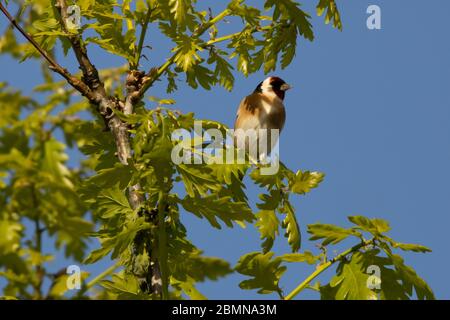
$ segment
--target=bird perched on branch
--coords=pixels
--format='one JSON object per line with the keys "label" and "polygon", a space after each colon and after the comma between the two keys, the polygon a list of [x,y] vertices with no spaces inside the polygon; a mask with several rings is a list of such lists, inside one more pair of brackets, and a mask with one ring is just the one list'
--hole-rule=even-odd
{"label": "bird perched on branch", "polygon": [[[280,78],[271,76],[267,78],[257,86],[253,93],[243,99],[240,104],[238,109],[234,127],[235,146],[241,148],[245,146],[246,152],[249,152],[251,146],[255,144],[259,145],[257,153],[258,160],[270,153],[278,140],[278,135],[273,136],[270,129],[277,129],[279,134],[283,128],[285,122],[286,116],[285,108],[283,103],[286,91],[290,89],[290,85]],[[267,137],[267,142],[261,142],[260,140],[262,136]],[[251,140],[252,132],[256,133],[256,140]],[[267,131],[261,131],[258,129],[267,129]],[[266,146],[261,149],[261,145]],[[241,147],[239,145],[241,140]]]}

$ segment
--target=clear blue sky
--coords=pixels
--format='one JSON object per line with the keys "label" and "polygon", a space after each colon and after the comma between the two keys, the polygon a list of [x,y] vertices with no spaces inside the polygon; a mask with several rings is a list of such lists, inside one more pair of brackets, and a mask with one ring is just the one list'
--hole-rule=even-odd
{"label": "clear blue sky", "polygon": [[[405,254],[406,260],[433,288],[438,298],[450,298],[449,281],[447,272],[450,261],[447,236],[450,223],[450,202],[448,182],[450,178],[450,45],[448,34],[448,17],[450,2],[445,0],[421,1],[354,0],[339,1],[344,27],[343,33],[324,25],[321,18],[313,17],[316,39],[313,43],[301,41],[295,60],[288,69],[276,73],[296,88],[287,93],[286,103],[288,118],[281,139],[281,159],[292,169],[299,168],[326,172],[326,178],[320,187],[305,197],[296,197],[294,201],[303,235],[303,249],[316,250],[313,244],[307,240],[306,225],[314,222],[331,223],[347,226],[346,216],[359,214],[388,219],[393,229],[391,235],[396,240],[423,244],[434,249],[431,254]],[[209,92],[202,90],[194,91],[180,82],[180,90],[173,96],[177,101],[177,109],[196,112],[197,117],[217,120],[232,126],[237,105],[243,96],[248,95],[265,76],[259,73],[246,78],[237,73],[235,89],[230,93],[218,87]],[[215,231],[206,221],[184,212],[182,218],[194,243],[211,255],[218,255],[234,264],[243,253],[259,250],[259,236],[253,225],[245,230],[238,228]],[[11,84],[28,92],[39,83],[37,65],[32,61],[19,65],[8,57],[0,56],[1,80],[8,80]],[[209,298],[278,298],[274,295],[261,296],[252,291],[242,291],[237,287],[242,276],[234,275],[218,282],[208,282],[198,287]],[[291,264],[282,283],[286,291],[292,290],[313,268],[308,266]],[[149,29],[148,43],[155,49],[148,55],[150,61],[163,62],[168,43],[161,38],[154,29]],[[371,4],[378,4],[382,10],[382,31],[369,31],[366,27],[366,9]],[[100,67],[116,65],[122,60],[101,55],[99,50],[91,50],[96,65]],[[278,255],[289,251],[284,238],[280,238],[274,249]],[[98,274],[110,261],[104,261],[94,266],[85,266],[86,270]],[[161,82],[153,89],[152,96],[167,97]],[[70,263],[59,256],[50,268],[55,270]],[[303,1],[307,10],[312,11],[317,1]],[[249,187],[249,198],[257,200],[257,190]],[[317,298],[317,294],[305,292],[298,298]],[[0,31],[5,29],[5,20],[0,18]],[[60,57],[60,62],[73,68],[72,64]],[[330,272],[322,279],[329,279]]]}

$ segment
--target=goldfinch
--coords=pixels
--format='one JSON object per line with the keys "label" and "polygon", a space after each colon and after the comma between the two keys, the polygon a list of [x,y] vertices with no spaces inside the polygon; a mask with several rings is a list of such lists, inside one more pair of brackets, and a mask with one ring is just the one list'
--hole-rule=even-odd
{"label": "goldfinch", "polygon": [[[243,99],[239,106],[234,126],[235,145],[239,148],[239,140],[244,141],[246,152],[249,152],[250,140],[250,132],[263,132],[264,137],[267,137],[267,141],[261,142],[261,133],[259,133],[257,140],[253,140],[252,143],[258,142],[259,146],[257,153],[258,160],[270,153],[278,140],[278,134],[272,140],[271,129],[277,129],[279,133],[283,129],[286,117],[285,107],[283,103],[286,91],[292,87],[279,77],[272,77],[267,78],[257,86],[253,93]],[[266,146],[265,150],[261,150],[261,144]],[[265,129],[268,131],[262,131],[259,129]]]}

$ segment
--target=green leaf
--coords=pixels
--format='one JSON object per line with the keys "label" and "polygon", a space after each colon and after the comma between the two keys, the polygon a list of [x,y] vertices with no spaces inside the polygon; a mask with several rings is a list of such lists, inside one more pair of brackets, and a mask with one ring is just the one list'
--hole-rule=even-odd
{"label": "green leaf", "polygon": [[216,219],[222,220],[228,227],[233,227],[233,221],[238,222],[252,222],[255,218],[251,210],[245,202],[233,202],[230,196],[219,198],[215,195],[210,195],[203,197],[185,197],[181,202],[183,208],[201,218],[205,217],[212,226],[221,230],[221,226]]}
{"label": "green leaf", "polygon": [[335,0],[320,0],[317,6],[317,15],[321,17],[326,10],[325,21],[326,24],[333,22],[333,27],[338,29],[342,31],[342,24],[340,14],[337,8],[337,6]]}
{"label": "green leaf", "polygon": [[207,299],[195,286],[195,281],[192,280],[194,279],[189,279],[185,281],[183,281],[171,280],[171,285],[174,287],[178,287],[192,300],[207,300]]}
{"label": "green leaf", "polygon": [[116,296],[116,299],[123,300],[135,300],[148,299],[149,296],[140,293],[139,284],[137,278],[122,271],[113,275],[111,280],[104,280],[100,281],[100,285]]}
{"label": "green leaf", "polygon": [[323,239],[322,243],[323,247],[331,243],[332,244],[337,244],[345,239],[350,236],[354,236],[358,237],[363,236],[355,230],[349,229],[345,229],[341,227],[329,224],[312,224],[308,226],[307,232],[311,234],[310,240],[318,240]]}
{"label": "green leaf", "polygon": [[203,196],[207,194],[209,190],[214,191],[218,191],[221,189],[221,185],[213,178],[211,169],[207,166],[201,165],[190,165],[180,164],[177,168],[177,170],[180,174],[184,183],[187,194],[191,197],[195,197],[197,193],[198,194]]}
{"label": "green leaf", "polygon": [[177,280],[189,281],[189,279],[196,282],[203,282],[207,280],[212,280],[214,281],[233,272],[228,262],[220,258],[203,256],[201,255],[202,251],[195,251],[189,254],[182,253],[177,257],[171,257],[171,263],[169,266],[173,275],[176,276]]}
{"label": "green leaf", "polygon": [[259,197],[263,202],[257,204],[257,207],[262,210],[274,210],[278,208],[282,201],[283,200],[281,192],[278,190],[270,190],[270,194],[269,195],[265,194],[260,194]]}
{"label": "green leaf", "polygon": [[130,166],[126,166],[119,163],[116,163],[114,167],[105,169],[99,170],[97,174],[89,178],[86,182],[86,184],[92,184],[99,188],[109,188],[118,185],[120,189],[124,190],[128,185],[131,179],[132,173],[132,169]]}
{"label": "green leaf", "polygon": [[279,228],[280,222],[274,210],[262,210],[256,214],[257,221],[255,225],[259,229],[261,239],[264,239],[264,242],[262,244],[263,252],[268,252],[272,248],[274,241],[276,237],[279,233]]}
{"label": "green leaf", "polygon": [[0,220],[0,256],[15,252],[20,248],[20,242],[22,234],[23,229],[24,229],[22,225],[13,221],[4,220]]}
{"label": "green leaf", "polygon": [[230,9],[232,13],[230,14],[240,16],[243,20],[247,22],[251,25],[256,25],[260,22],[261,16],[260,18],[261,13],[260,10],[254,7],[249,6],[243,3],[245,1],[241,0],[232,0],[228,5],[228,9]]}
{"label": "green leaf", "polygon": [[337,269],[336,274],[331,280],[329,286],[332,288],[327,288],[325,296],[330,294],[330,289],[334,289],[334,299],[339,300],[374,300],[378,299],[375,292],[368,288],[367,283],[369,276],[365,271],[363,263],[364,261],[364,255],[359,252],[355,252],[349,261],[345,260],[340,263]]}
{"label": "green leaf", "polygon": [[191,8],[191,1],[189,0],[169,0],[170,10],[176,22],[178,27],[183,31],[186,27],[186,20],[188,13],[188,12]]}
{"label": "green leaf", "polygon": [[321,298],[334,300],[346,299],[350,300],[355,299],[372,299],[403,300],[412,299],[415,290],[418,299],[434,299],[433,293],[426,283],[419,277],[411,267],[404,265],[403,260],[400,256],[392,254],[388,248],[384,247],[387,257],[379,255],[380,249],[371,249],[367,251],[357,252],[352,255],[349,261],[345,260],[341,261],[338,267],[336,276],[332,279],[328,285],[320,287]]}
{"label": "green leaf", "polygon": [[50,173],[54,178],[54,180],[63,183],[67,187],[71,189],[73,188],[73,184],[70,179],[70,172],[68,168],[63,164],[68,158],[67,154],[64,153],[65,145],[58,141],[54,139],[50,139],[44,143],[41,161],[41,169],[45,172]]}
{"label": "green leaf", "polygon": [[98,195],[97,200],[97,204],[101,217],[105,219],[113,217],[120,214],[132,214],[133,212],[132,208],[131,208],[127,198],[124,193],[124,191],[120,190],[118,186],[104,190]]}
{"label": "green leaf", "polygon": [[111,234],[99,233],[95,235],[99,236],[102,239],[101,248],[95,250],[85,259],[84,263],[89,264],[96,262],[108,254],[112,251],[111,259],[115,259],[127,249],[132,243],[136,236],[139,231],[145,230],[150,228],[151,224],[145,221],[145,217],[140,217],[135,220],[127,222],[126,224],[119,232],[115,231]]}
{"label": "green leaf", "polygon": [[286,266],[281,266],[282,259],[278,258],[272,259],[274,253],[270,252],[263,254],[258,252],[254,252],[242,256],[239,260],[236,267],[236,271],[251,278],[240,282],[239,287],[246,290],[258,289],[258,293],[262,294],[266,294],[274,292],[280,292],[279,283],[280,278],[286,270]]}
{"label": "green leaf", "polygon": [[[65,274],[58,276],[53,282],[49,290],[48,296],[54,299],[61,299],[64,295],[69,289],[67,283],[68,280],[70,276],[71,275]],[[82,281],[86,280],[89,275],[89,273],[85,272],[81,272],[80,276],[80,280]]]}
{"label": "green leaf", "polygon": [[314,37],[312,26],[309,20],[311,18],[310,15],[303,11],[300,7],[298,3],[292,0],[266,0],[264,7],[268,9],[272,7],[274,8],[273,19],[275,21],[287,21],[295,25],[298,33],[306,39],[312,41]]}
{"label": "green leaf", "polygon": [[277,173],[272,175],[262,174],[261,170],[262,169],[258,167],[253,170],[250,174],[251,179],[255,182],[258,186],[267,188],[269,190],[275,187],[279,190],[285,186],[283,181],[287,178],[293,175],[292,171],[291,171],[284,166],[284,164],[280,163],[280,167]]}
{"label": "green leaf", "polygon": [[214,85],[217,81],[216,77],[213,72],[209,69],[200,65],[193,65],[190,69],[186,71],[186,81],[192,88],[197,89],[199,83],[205,90],[210,90],[212,85]]}
{"label": "green leaf", "polygon": [[285,262],[290,262],[288,263],[297,262],[305,262],[311,265],[315,264],[320,260],[320,256],[314,256],[310,251],[306,251],[303,253],[295,253],[285,254],[279,257]]}
{"label": "green leaf", "polygon": [[286,215],[282,223],[282,227],[286,229],[285,235],[288,239],[288,242],[291,247],[292,251],[295,252],[299,250],[301,245],[301,235],[300,230],[294,210],[292,206],[288,200],[285,200],[283,208],[280,209],[280,212],[285,213]]}
{"label": "green leaf", "polygon": [[289,182],[289,187],[292,192],[299,194],[303,194],[308,193],[312,189],[317,187],[323,181],[324,175],[323,173],[306,171],[303,173],[300,169],[293,178],[291,178]]}
{"label": "green leaf", "polygon": [[408,295],[412,297],[413,288],[419,300],[434,300],[435,298],[434,293],[425,281],[420,277],[417,274],[413,268],[404,264],[404,260],[401,256],[394,254],[388,254],[392,260],[394,266],[402,281]]}
{"label": "green leaf", "polygon": [[425,246],[416,244],[398,243],[394,242],[392,245],[393,248],[398,248],[405,251],[421,252],[422,253],[430,252],[433,251],[429,248]]}
{"label": "green leaf", "polygon": [[154,96],[151,96],[147,98],[151,101],[157,102],[157,104],[161,106],[162,105],[172,105],[176,103],[177,102],[173,99],[161,99]]}
{"label": "green leaf", "polygon": [[370,289],[379,295],[380,299],[393,300],[405,300],[409,299],[407,292],[403,286],[403,282],[399,274],[392,268],[393,264],[392,259],[379,255],[380,251],[378,248],[362,252],[360,252],[361,266],[362,270],[370,276],[367,280],[367,284],[373,287]]}
{"label": "green leaf", "polygon": [[351,222],[357,225],[363,230],[371,233],[375,236],[377,236],[387,232],[391,229],[388,222],[384,220],[380,219],[370,219],[366,217],[362,216],[351,216],[347,218]]}
{"label": "green leaf", "polygon": [[226,52],[217,52],[217,50],[211,50],[210,53],[208,61],[207,59],[208,64],[217,64],[214,73],[215,76],[218,80],[219,84],[227,90],[232,91],[235,79],[232,72],[233,68],[230,63],[223,58],[220,54],[226,55]]}
{"label": "green leaf", "polygon": [[281,65],[283,69],[288,66],[294,57],[297,43],[297,36],[299,35],[311,41],[315,38],[310,21],[310,16],[302,10],[297,2],[290,0],[266,0],[265,5],[266,10],[273,8],[273,27],[265,31],[264,38],[265,38],[264,45],[260,50],[253,55],[254,64],[252,68],[258,70],[264,64],[264,73],[268,73],[275,70],[280,59],[278,57],[280,53],[282,54]]}
{"label": "green leaf", "polygon": [[177,40],[177,48],[173,49],[176,53],[174,60],[177,66],[181,68],[185,72],[191,70],[197,62],[201,60],[200,56],[197,52],[204,49],[193,39],[187,35],[181,35]]}

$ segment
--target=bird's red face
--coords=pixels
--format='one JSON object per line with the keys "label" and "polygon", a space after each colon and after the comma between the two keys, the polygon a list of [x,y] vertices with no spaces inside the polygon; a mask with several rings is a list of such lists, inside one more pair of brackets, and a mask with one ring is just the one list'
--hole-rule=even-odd
{"label": "bird's red face", "polygon": [[281,100],[283,100],[285,96],[285,92],[291,88],[291,86],[285,82],[285,81],[278,77],[269,77],[259,84],[255,90],[255,92],[264,93],[272,92],[276,94]]}

